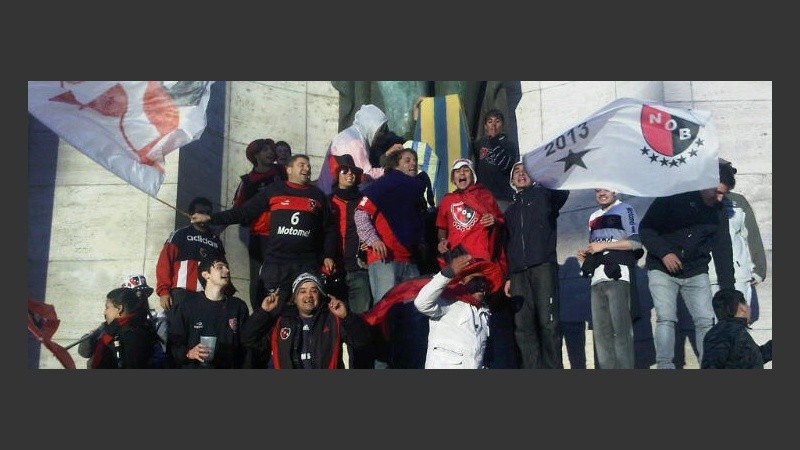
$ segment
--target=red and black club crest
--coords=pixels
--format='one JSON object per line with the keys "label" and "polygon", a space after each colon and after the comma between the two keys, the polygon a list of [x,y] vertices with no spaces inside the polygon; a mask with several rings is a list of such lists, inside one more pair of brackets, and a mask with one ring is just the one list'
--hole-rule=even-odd
{"label": "red and black club crest", "polygon": [[455,227],[460,230],[465,230],[471,227],[476,222],[477,218],[477,213],[463,202],[460,202],[451,204],[450,209],[451,214],[453,217]]}
{"label": "red and black club crest", "polygon": [[648,105],[643,105],[641,113],[640,122],[643,136],[647,144],[656,152],[664,156],[675,157],[689,148],[698,136],[700,125],[682,118],[673,115]]}

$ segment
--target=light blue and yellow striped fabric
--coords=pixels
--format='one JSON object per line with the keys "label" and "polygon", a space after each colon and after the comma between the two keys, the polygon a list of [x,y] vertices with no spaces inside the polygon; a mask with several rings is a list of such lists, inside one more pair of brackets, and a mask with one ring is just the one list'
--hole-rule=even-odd
{"label": "light blue and yellow striped fabric", "polygon": [[430,176],[437,204],[446,193],[456,189],[449,179],[450,168],[455,160],[462,158],[469,158],[470,146],[467,124],[458,93],[444,96],[424,97],[420,105],[420,113],[414,133],[414,140],[428,145],[430,155],[417,149],[420,170],[425,170]]}

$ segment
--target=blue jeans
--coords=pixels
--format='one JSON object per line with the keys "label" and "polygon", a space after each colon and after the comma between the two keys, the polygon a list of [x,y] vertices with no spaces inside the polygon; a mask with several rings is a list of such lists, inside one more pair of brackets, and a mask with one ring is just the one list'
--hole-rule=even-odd
{"label": "blue jeans", "polygon": [[656,313],[656,328],[654,337],[656,350],[656,364],[659,369],[675,369],[674,359],[675,331],[677,319],[677,297],[679,292],[685,302],[695,327],[695,336],[700,362],[703,356],[703,339],[714,323],[714,314],[711,302],[711,288],[708,274],[704,273],[688,278],[677,278],[658,270],[648,270],[649,286]]}
{"label": "blue jeans", "polygon": [[409,262],[396,262],[392,261],[386,262],[376,261],[368,265],[369,281],[374,303],[378,303],[386,293],[393,287],[403,281],[421,276],[419,270],[416,264]]}

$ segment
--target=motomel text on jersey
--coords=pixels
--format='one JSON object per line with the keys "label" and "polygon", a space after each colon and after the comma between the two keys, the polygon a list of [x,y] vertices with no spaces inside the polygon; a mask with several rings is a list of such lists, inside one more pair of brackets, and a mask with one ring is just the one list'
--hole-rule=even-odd
{"label": "motomel text on jersey", "polygon": [[308,230],[296,229],[297,228],[291,227],[279,226],[277,233],[279,235],[287,235],[296,236],[309,237],[312,231]]}

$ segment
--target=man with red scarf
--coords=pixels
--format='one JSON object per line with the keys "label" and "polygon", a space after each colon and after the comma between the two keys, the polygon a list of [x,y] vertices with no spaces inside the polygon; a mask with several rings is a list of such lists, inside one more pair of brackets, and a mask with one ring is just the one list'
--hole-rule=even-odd
{"label": "man with red scarf", "polygon": [[[478,184],[472,162],[468,159],[459,159],[454,162],[451,172],[451,180],[456,186],[455,190],[444,195],[437,212],[436,225],[438,232],[438,252],[443,255],[459,244],[476,259],[496,262],[505,270],[506,263],[504,247],[499,235],[506,221],[492,193],[485,186]],[[447,262],[443,256],[439,258],[440,268],[444,268]]]}
{"label": "man with red scarf", "polygon": [[141,369],[148,368],[148,363],[152,355],[158,338],[155,332],[147,321],[148,306],[145,297],[140,297],[134,289],[121,287],[112,290],[107,294],[104,312],[105,321],[87,338],[81,341],[78,350],[79,355],[85,358],[89,358],[88,367],[94,369]]}
{"label": "man with red scarf", "polygon": [[[461,253],[467,253],[477,260],[496,262],[505,277],[507,269],[504,240],[505,218],[492,192],[482,184],[477,183],[477,175],[470,159],[458,159],[453,163],[450,180],[457,186],[455,190],[443,196],[437,213],[436,224],[439,242],[437,248],[439,255],[439,264],[442,269],[454,257]],[[499,293],[486,295],[486,301],[492,313],[491,328],[485,363],[490,368],[519,368],[517,350],[513,334],[513,303],[506,297]]]}
{"label": "man with red scarf", "polygon": [[[420,291],[414,301],[415,308],[429,317],[430,324],[425,369],[472,369],[485,368],[484,355],[490,334],[489,325],[490,310],[486,300],[488,295],[499,290],[502,284],[501,272],[492,262],[479,261],[473,270],[465,270],[475,261],[470,254],[454,257],[450,264],[432,278]],[[442,295],[446,285],[454,280],[456,291],[464,291],[467,295],[462,295],[453,300]]]}
{"label": "man with red scarf", "polygon": [[[433,349],[431,344],[442,345],[442,338],[449,342],[444,348],[454,351],[454,345],[459,347],[461,364],[454,364],[465,368],[483,368],[484,352],[488,336],[487,320],[490,314],[488,307],[483,301],[486,295],[499,292],[503,285],[503,274],[498,264],[483,260],[477,261],[469,255],[460,255],[440,272],[434,275],[425,275],[399,283],[385,294],[382,301],[362,315],[365,321],[381,332],[382,338],[390,344],[393,368],[439,368],[443,362],[438,351]],[[398,320],[409,307],[426,319],[423,326],[414,322]],[[463,327],[466,322],[479,327]]]}

